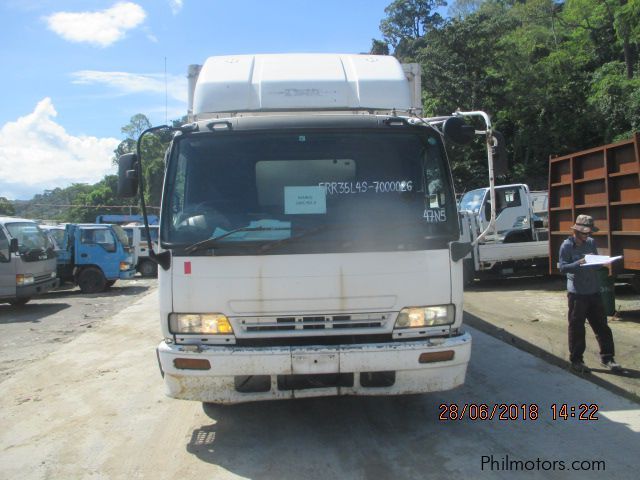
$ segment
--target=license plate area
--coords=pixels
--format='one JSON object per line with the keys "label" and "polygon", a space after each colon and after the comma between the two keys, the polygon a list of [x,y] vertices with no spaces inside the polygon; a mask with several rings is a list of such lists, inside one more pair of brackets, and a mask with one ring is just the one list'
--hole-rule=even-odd
{"label": "license plate area", "polygon": [[329,352],[303,352],[297,353],[293,351],[291,356],[292,366],[292,374],[296,375],[303,374],[340,373],[339,362],[339,355],[337,351]]}

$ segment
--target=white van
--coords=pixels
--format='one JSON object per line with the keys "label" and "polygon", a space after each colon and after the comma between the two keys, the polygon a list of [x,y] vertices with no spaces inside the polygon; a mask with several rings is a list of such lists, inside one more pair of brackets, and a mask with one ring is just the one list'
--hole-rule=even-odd
{"label": "white van", "polygon": [[47,237],[34,221],[26,219],[0,216],[0,303],[8,303],[18,306],[26,304],[33,296],[40,295],[57,286],[58,282],[56,275],[56,256],[53,247]]}

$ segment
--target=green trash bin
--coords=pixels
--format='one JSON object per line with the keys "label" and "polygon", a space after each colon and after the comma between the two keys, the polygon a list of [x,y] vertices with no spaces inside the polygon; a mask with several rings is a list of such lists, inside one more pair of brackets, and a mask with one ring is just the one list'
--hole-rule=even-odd
{"label": "green trash bin", "polygon": [[609,270],[606,268],[602,268],[598,270],[598,279],[600,287],[600,291],[605,313],[608,316],[613,316],[615,313],[615,292],[614,277],[609,275]]}

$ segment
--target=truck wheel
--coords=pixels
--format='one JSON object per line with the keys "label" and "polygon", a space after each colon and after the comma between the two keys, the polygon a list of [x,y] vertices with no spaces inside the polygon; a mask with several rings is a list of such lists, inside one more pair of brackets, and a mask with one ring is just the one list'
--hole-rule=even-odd
{"label": "truck wheel", "polygon": [[9,300],[8,303],[13,306],[17,306],[19,307],[23,306],[30,301],[31,298],[29,297],[26,297],[17,299],[11,300]]}
{"label": "truck wheel", "polygon": [[139,271],[143,277],[153,277],[157,276],[157,266],[154,262],[150,261],[147,260],[142,262],[139,267]]}
{"label": "truck wheel", "polygon": [[102,292],[107,287],[107,281],[102,271],[95,267],[88,267],[81,271],[77,280],[78,285],[83,293],[95,293]]}

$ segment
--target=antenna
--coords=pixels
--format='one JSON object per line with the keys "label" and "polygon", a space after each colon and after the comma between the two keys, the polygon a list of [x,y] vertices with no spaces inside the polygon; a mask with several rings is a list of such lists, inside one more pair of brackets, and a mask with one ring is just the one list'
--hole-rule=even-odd
{"label": "antenna", "polygon": [[168,96],[167,75],[167,58],[165,55],[164,60],[164,64],[165,96],[165,124],[168,124]]}

